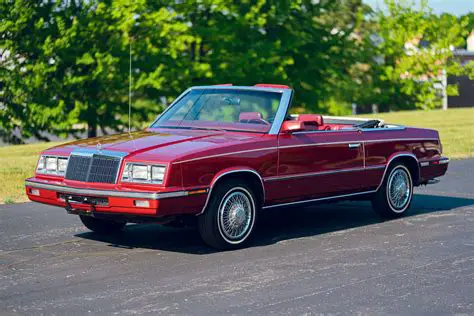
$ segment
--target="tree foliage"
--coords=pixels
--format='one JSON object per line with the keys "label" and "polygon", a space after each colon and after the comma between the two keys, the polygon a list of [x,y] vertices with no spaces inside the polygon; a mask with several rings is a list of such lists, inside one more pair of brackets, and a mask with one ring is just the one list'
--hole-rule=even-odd
{"label": "tree foliage", "polygon": [[[364,20],[365,26],[360,35],[363,41],[364,52],[359,55],[351,76],[356,84],[351,86],[354,101],[360,104],[377,104],[382,111],[388,111],[417,108],[424,109],[433,109],[441,106],[442,95],[444,91],[444,80],[446,75],[463,75],[468,72],[467,68],[463,68],[453,57],[453,51],[455,47],[461,45],[467,35],[466,21],[449,14],[435,15],[423,0],[418,8],[413,1],[405,1],[385,0],[386,8],[372,13]],[[448,94],[457,94],[456,86],[446,88]]]}
{"label": "tree foliage", "polygon": [[[350,108],[349,103],[369,104],[378,103],[384,110],[417,107],[434,107],[438,105],[437,91],[433,87],[443,69],[459,73],[463,70],[451,63],[451,45],[458,45],[463,37],[463,22],[449,15],[435,17],[425,5],[421,9],[387,0],[388,10],[372,12],[361,0],[241,0],[200,0],[178,1],[142,0],[0,0],[0,34],[1,42],[0,79],[1,89],[0,132],[4,138],[14,141],[13,131],[20,131],[20,139],[32,136],[42,139],[45,133],[64,135],[87,129],[89,136],[94,136],[98,129],[123,130],[128,122],[129,55],[132,48],[132,86],[134,105],[131,119],[136,128],[156,115],[185,88],[192,85],[227,83],[250,85],[258,82],[288,84],[297,91],[295,105],[309,110],[345,114]],[[420,47],[421,42],[430,42],[428,47]],[[414,43],[413,49],[405,47],[410,42]]]}

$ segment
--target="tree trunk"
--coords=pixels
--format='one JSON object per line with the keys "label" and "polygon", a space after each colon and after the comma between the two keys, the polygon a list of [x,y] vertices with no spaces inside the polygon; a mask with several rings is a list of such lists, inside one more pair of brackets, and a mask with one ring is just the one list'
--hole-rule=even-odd
{"label": "tree trunk", "polygon": [[97,137],[97,125],[93,123],[88,123],[88,138],[95,137]]}

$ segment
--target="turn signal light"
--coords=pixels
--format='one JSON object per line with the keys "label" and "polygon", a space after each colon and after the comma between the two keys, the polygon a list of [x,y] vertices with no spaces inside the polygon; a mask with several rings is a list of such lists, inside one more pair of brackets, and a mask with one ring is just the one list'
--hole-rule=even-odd
{"label": "turn signal light", "polygon": [[149,201],[147,200],[134,200],[134,205],[137,207],[149,207]]}

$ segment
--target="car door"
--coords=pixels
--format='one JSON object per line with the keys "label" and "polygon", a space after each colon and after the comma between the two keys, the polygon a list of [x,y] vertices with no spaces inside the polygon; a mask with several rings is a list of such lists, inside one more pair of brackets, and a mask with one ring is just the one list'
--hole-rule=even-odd
{"label": "car door", "polygon": [[357,130],[341,131],[323,131],[302,131],[289,134],[280,134],[278,138],[278,150],[279,154],[278,175],[266,181],[273,196],[267,197],[277,203],[309,199],[321,198],[351,193],[364,190],[364,146],[361,135]]}

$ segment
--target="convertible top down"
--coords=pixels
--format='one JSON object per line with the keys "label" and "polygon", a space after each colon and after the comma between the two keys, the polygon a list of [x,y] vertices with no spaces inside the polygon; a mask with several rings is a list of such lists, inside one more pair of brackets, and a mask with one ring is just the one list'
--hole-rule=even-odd
{"label": "convertible top down", "polygon": [[250,238],[261,210],[279,207],[354,198],[371,200],[375,211],[385,217],[397,217],[406,214],[412,199],[414,186],[431,183],[446,172],[449,159],[443,156],[438,131],[387,124],[380,120],[331,117],[314,114],[290,115],[293,90],[286,86],[261,84],[254,86],[204,86],[192,87],[179,96],[146,130],[75,141],[46,150],[40,155],[34,177],[25,180],[26,194],[33,201],[63,207],[70,213],[79,215],[85,226],[98,233],[115,233],[123,229],[126,223],[196,224],[203,239],[208,245],[220,249],[240,248]]}

